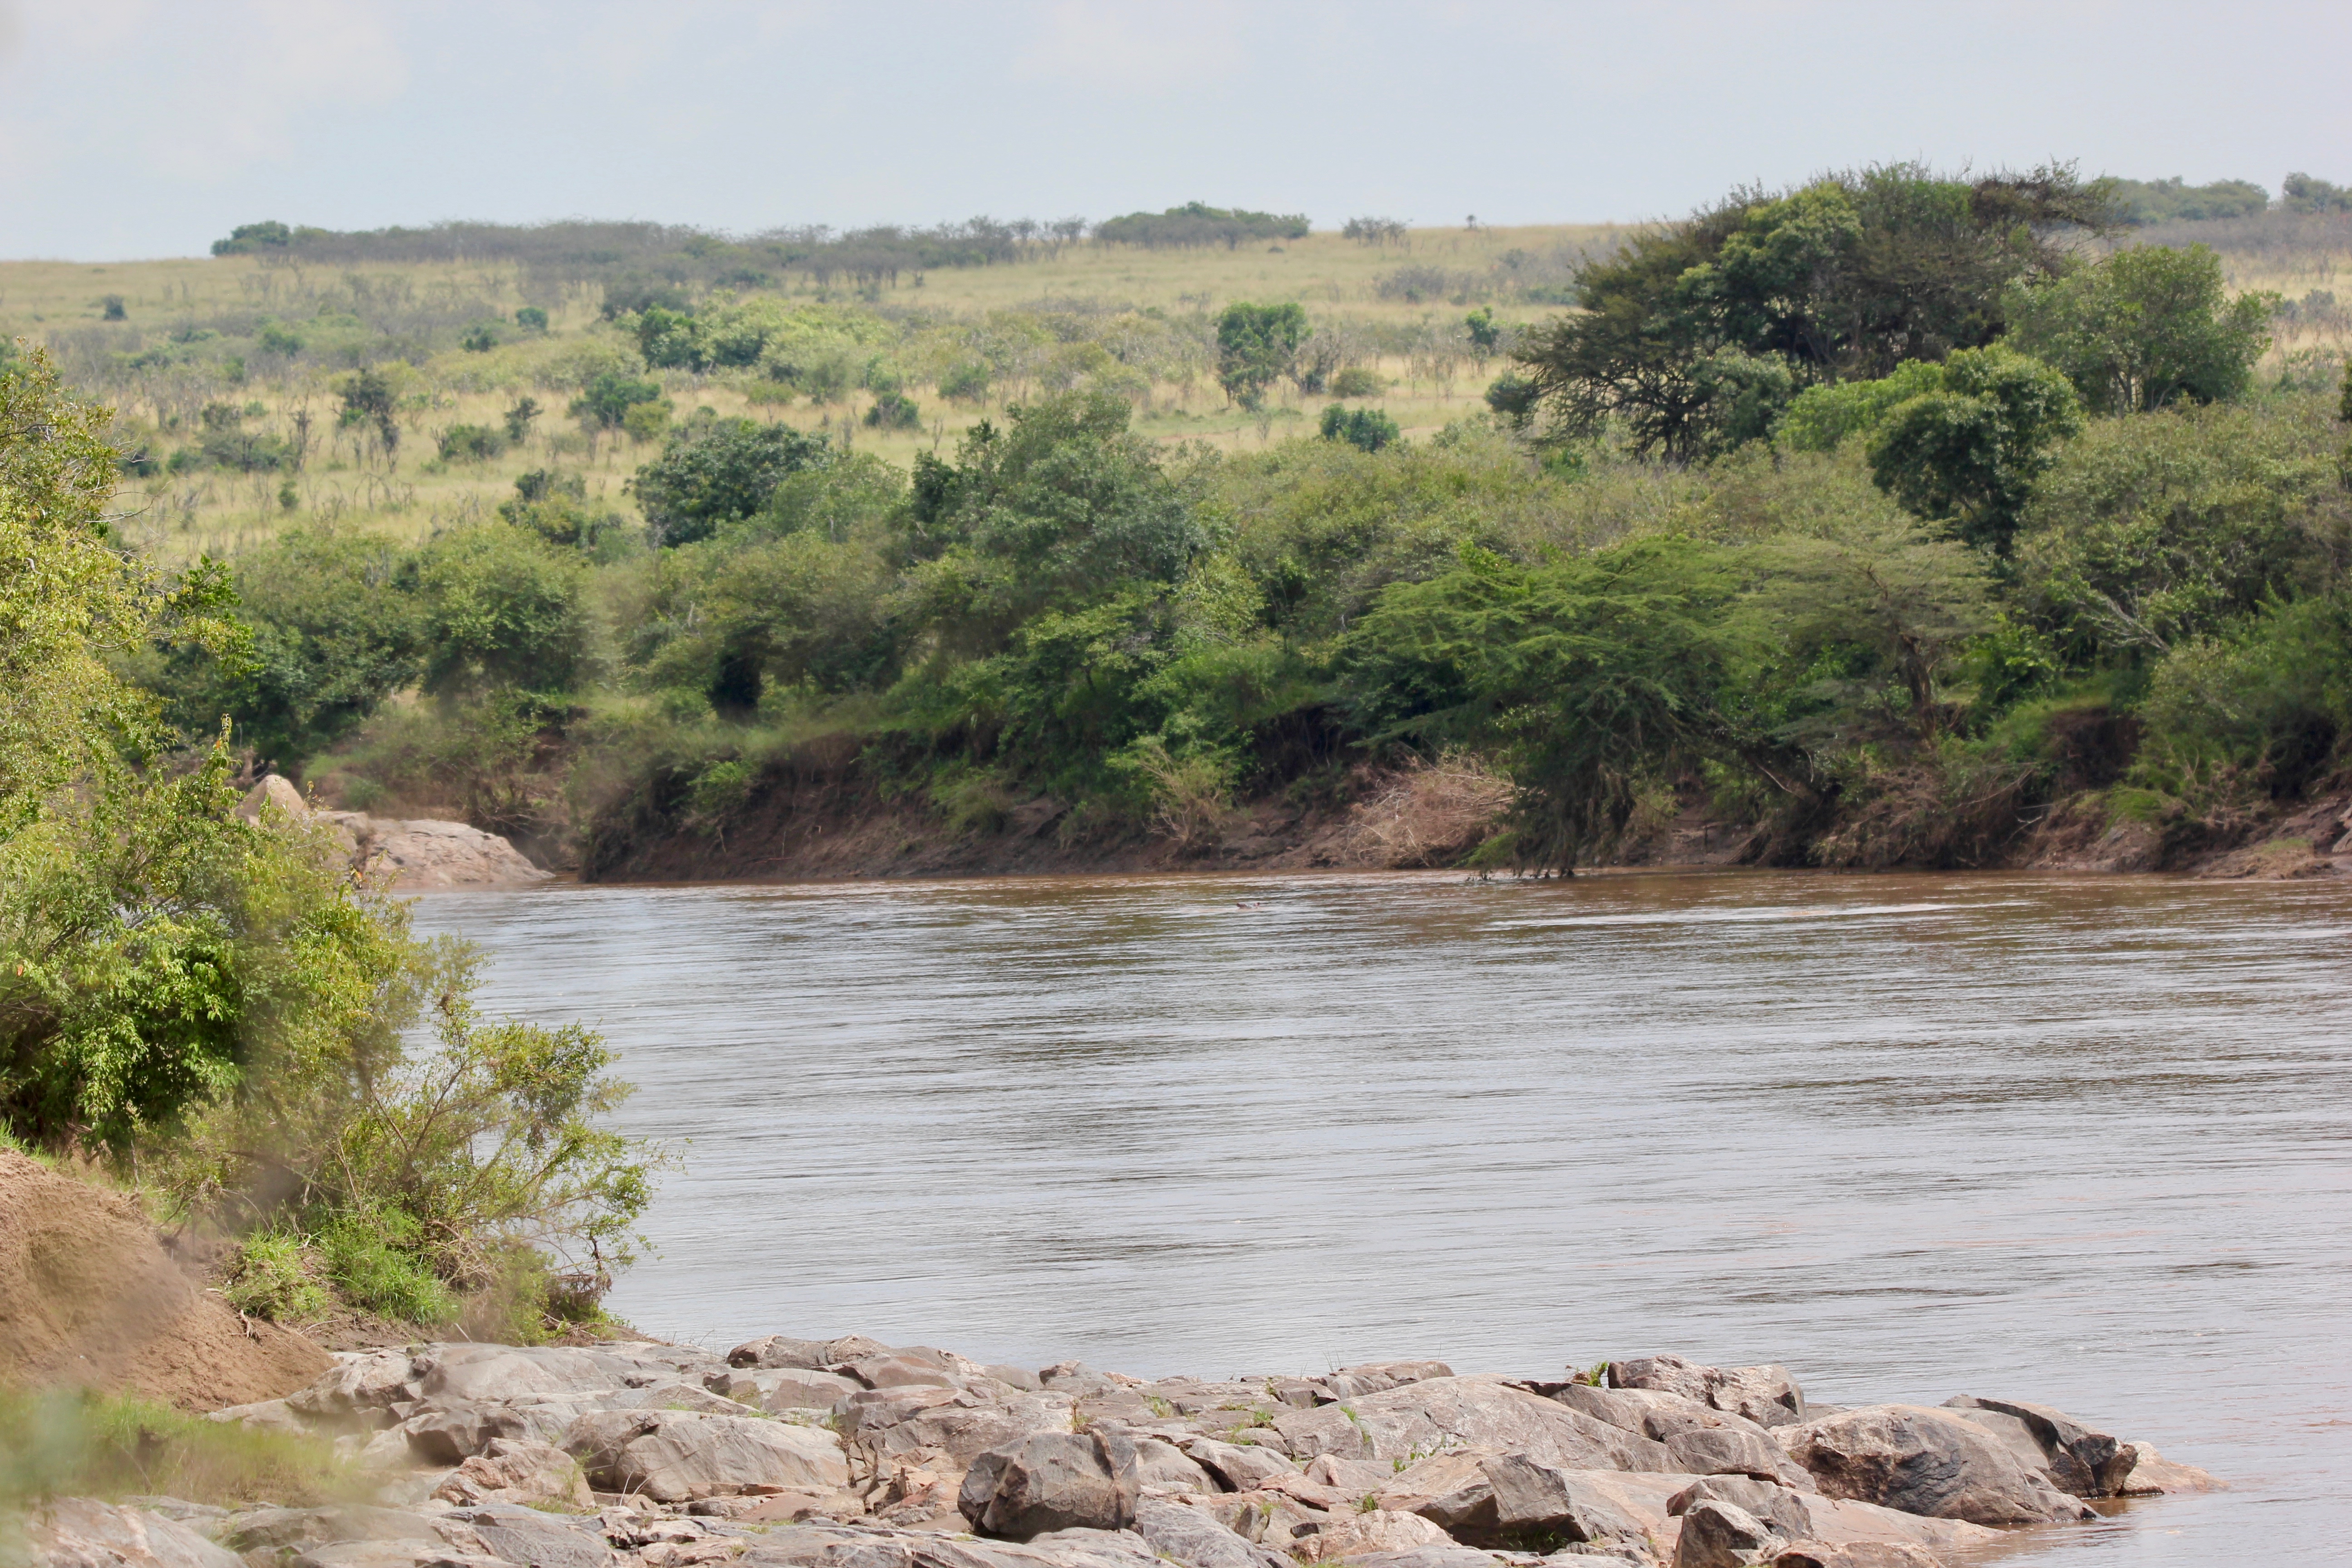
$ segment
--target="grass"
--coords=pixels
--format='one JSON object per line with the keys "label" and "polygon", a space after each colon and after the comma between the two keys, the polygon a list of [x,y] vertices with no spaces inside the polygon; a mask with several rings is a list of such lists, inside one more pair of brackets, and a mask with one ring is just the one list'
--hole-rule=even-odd
{"label": "grass", "polygon": [[[565,416],[559,362],[614,335],[598,322],[599,288],[579,284],[549,306],[549,332],[520,335],[485,354],[446,346],[403,372],[402,455],[393,467],[334,424],[341,371],[302,363],[200,394],[252,408],[248,430],[289,437],[302,415],[310,420],[309,459],[295,475],[205,470],[130,480],[122,490],[122,535],[167,563],[236,552],[291,525],[345,521],[413,539],[491,514],[525,470],[553,467],[585,477],[591,502],[635,515],[625,483],[659,447],[616,431],[588,437]],[[794,303],[830,302],[894,318],[974,320],[1005,310],[1067,323],[1109,309],[1134,309],[1193,321],[1236,300],[1302,302],[1317,325],[1385,342],[1457,330],[1468,308],[1489,296],[1505,323],[1538,322],[1560,309],[1493,291],[1510,258],[1554,275],[1563,257],[1615,241],[1617,226],[1412,230],[1402,244],[1367,247],[1332,233],[1235,250],[1149,250],[1081,243],[1034,262],[905,275],[894,289],[823,290],[798,279],[781,290]],[[278,266],[250,256],[109,263],[0,262],[0,338],[59,339],[68,372],[112,363],[134,343],[202,331],[204,321],[275,315],[298,322],[334,300],[407,333],[450,341],[449,322],[486,313],[511,316],[525,302],[523,270],[509,261]],[[983,400],[950,400],[921,381],[906,388],[921,408],[919,428],[891,431],[865,425],[874,395],[855,391],[835,404],[752,402],[745,375],[661,375],[678,419],[699,408],[781,419],[904,468],[919,453],[950,454],[965,431],[1036,389],[1000,386]],[[1139,431],[1160,439],[1245,452],[1309,430],[1330,396],[1278,389],[1260,412],[1239,408],[1200,369],[1134,388]],[[1382,352],[1362,358],[1387,389],[1350,402],[1384,412],[1412,439],[1483,408],[1482,392],[1500,367],[1456,354]],[[2231,287],[2275,291],[2294,301],[2333,289],[2352,251],[2253,246],[2221,250]],[[111,395],[125,404],[126,431],[167,452],[189,440],[186,429],[154,434],[170,406],[192,405],[187,366],[133,374]],[[2323,310],[2278,322],[2265,373],[2315,374],[2347,351],[2346,314]],[[488,460],[440,462],[436,438],[457,424],[498,426],[516,395],[529,394],[545,408],[526,441]],[[1381,287],[1408,268],[1439,274],[1452,291],[1412,300]]]}
{"label": "grass", "polygon": [[132,1396],[0,1391],[0,1511],[10,1511],[51,1496],[89,1496],[111,1500],[139,1496],[167,1496],[228,1508],[261,1502],[304,1505],[357,1497],[367,1489],[324,1439],[211,1421]]}

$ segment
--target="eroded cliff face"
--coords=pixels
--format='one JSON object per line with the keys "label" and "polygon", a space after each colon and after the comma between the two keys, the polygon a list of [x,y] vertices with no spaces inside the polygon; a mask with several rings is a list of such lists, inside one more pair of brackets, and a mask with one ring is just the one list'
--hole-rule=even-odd
{"label": "eroded cliff face", "polygon": [[267,1322],[242,1319],[200,1276],[165,1248],[142,1214],[129,1199],[55,1173],[22,1154],[0,1151],[0,1385],[64,1385],[131,1392],[194,1411],[280,1396],[313,1380],[332,1365],[330,1356],[312,1342]]}

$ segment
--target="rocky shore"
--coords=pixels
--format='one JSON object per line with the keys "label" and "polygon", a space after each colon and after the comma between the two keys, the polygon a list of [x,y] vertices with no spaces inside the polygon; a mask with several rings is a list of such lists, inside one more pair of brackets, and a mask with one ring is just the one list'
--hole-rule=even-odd
{"label": "rocky shore", "polygon": [[720,1354],[690,1346],[619,1341],[556,1349],[446,1342],[341,1353],[323,1376],[289,1395],[218,1410],[214,1420],[327,1436],[361,1469],[374,1495],[368,1503],[224,1510],[166,1499],[53,1501],[32,1521],[39,1568],[674,1568],[741,1562],[748,1568],[1529,1568],[1603,1559],[1677,1568],[1924,1568],[1975,1558],[2011,1531],[2074,1525],[2132,1499],[2214,1487],[2213,1479],[2034,1402],[1964,1394],[1937,1407],[1815,1405],[1780,1366],[1715,1368],[1661,1354],[1556,1381],[1457,1373],[1436,1361],[1383,1362],[1318,1376],[1137,1379],[1069,1362],[1040,1369],[982,1364],[938,1349],[772,1336]]}

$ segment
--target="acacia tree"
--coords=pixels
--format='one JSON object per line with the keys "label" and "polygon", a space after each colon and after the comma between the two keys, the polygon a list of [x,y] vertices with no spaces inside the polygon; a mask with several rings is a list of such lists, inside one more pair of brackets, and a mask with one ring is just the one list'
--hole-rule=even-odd
{"label": "acacia tree", "polygon": [[2005,328],[2008,291],[2021,280],[2058,276],[2071,266],[2062,232],[2108,226],[2112,197],[2059,167],[1966,181],[1904,163],[1840,174],[1777,196],[1748,190],[1578,269],[1582,310],[1530,331],[1517,356],[1556,435],[1580,435],[1618,419],[1638,451],[1685,461],[1766,431],[1790,397],[1809,383],[1884,375],[1901,364],[1990,342]]}
{"label": "acacia tree", "polygon": [[1310,330],[1304,308],[1296,302],[1266,305],[1234,302],[1222,312],[1217,324],[1219,381],[1230,398],[1254,411],[1262,405],[1265,389],[1276,380],[1292,373],[1299,347]]}
{"label": "acacia tree", "polygon": [[2251,380],[2252,367],[2269,346],[2268,319],[2277,296],[2254,292],[2229,300],[2219,258],[2201,243],[2183,250],[2151,246],[2123,250],[2069,276],[2016,292],[2011,302],[2014,344],[2064,371],[2090,407],[2100,413],[2147,412],[2181,401],[2207,404],[2241,395]]}

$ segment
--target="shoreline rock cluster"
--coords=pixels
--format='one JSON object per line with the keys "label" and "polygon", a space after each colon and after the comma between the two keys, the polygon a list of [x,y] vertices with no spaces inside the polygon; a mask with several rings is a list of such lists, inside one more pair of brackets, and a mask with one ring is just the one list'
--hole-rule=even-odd
{"label": "shoreline rock cluster", "polygon": [[1664,1355],[1612,1363],[1598,1380],[1461,1375],[1436,1361],[1373,1363],[1318,1377],[1133,1378],[1068,1362],[1037,1370],[978,1363],[944,1350],[769,1336],[720,1354],[691,1346],[615,1341],[559,1349],[445,1342],[341,1354],[328,1373],[289,1396],[215,1411],[213,1419],[328,1436],[376,1485],[374,1504],[224,1510],[157,1498],[124,1507],[66,1499],[35,1520],[36,1563],[61,1568],[678,1568],[743,1561],[744,1568],[1522,1568],[1606,1559],[1657,1568],[1936,1568],[2018,1529],[2079,1523],[2126,1499],[2214,1487],[2211,1478],[2036,1403],[1962,1395],[1939,1407],[1813,1405],[1783,1367],[1707,1367]]}

